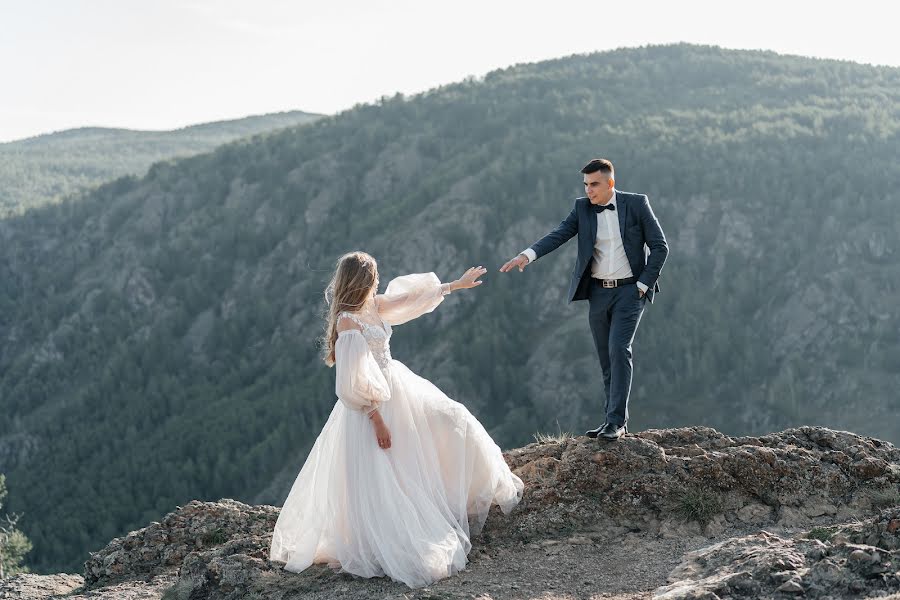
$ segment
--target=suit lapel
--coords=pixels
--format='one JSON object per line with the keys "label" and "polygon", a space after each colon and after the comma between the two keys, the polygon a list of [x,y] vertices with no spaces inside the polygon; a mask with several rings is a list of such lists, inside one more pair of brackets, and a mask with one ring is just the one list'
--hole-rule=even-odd
{"label": "suit lapel", "polygon": [[627,214],[627,204],[624,199],[624,198],[616,189],[616,214],[617,214],[621,238],[624,245],[625,239],[625,226]]}
{"label": "suit lapel", "polygon": [[594,212],[591,208],[590,200],[587,198],[586,211],[589,219],[590,235],[589,239],[590,243],[591,253],[594,246],[597,234],[598,220],[598,214]]}

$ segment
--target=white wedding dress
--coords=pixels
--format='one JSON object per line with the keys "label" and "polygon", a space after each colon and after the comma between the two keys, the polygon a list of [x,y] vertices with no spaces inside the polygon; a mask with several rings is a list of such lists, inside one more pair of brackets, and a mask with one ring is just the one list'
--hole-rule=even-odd
{"label": "white wedding dress", "polygon": [[[388,576],[413,588],[422,587],[465,568],[471,535],[480,532],[493,502],[506,514],[522,499],[523,481],[510,471],[499,448],[478,421],[464,406],[390,356],[391,325],[401,324],[435,309],[447,292],[434,273],[406,275],[390,281],[385,293],[358,313],[342,313],[362,328],[340,332],[336,344],[336,391],[338,399],[284,503],[273,533],[269,559],[286,563],[283,569],[297,573],[318,562],[361,577]],[[380,449],[367,411],[378,409],[391,433],[391,448]]]}

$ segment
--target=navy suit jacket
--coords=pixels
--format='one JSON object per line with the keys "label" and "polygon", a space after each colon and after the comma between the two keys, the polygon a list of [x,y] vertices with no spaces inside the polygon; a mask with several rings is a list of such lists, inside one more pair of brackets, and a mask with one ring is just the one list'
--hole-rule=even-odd
{"label": "navy suit jacket", "polygon": [[[652,304],[655,293],[660,291],[658,280],[668,253],[668,246],[663,232],[650,206],[647,195],[616,191],[616,212],[624,248],[633,276],[646,285],[648,299]],[[577,234],[578,252],[575,267],[572,273],[568,294],[569,302],[588,299],[590,290],[591,264],[597,229],[597,213],[592,211],[588,197],[578,197],[569,215],[552,231],[531,246],[537,258],[552,252]],[[644,251],[645,245],[649,250],[649,254]]]}

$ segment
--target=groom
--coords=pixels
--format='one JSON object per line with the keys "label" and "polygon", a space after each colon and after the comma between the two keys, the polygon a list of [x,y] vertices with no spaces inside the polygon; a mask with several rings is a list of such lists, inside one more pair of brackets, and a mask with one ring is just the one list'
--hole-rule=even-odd
{"label": "groom", "polygon": [[549,253],[577,235],[578,253],[568,292],[569,302],[587,299],[589,303],[589,323],[602,369],[606,400],[604,424],[585,433],[589,436],[615,440],[627,432],[628,408],[633,373],[632,343],[647,300],[652,303],[654,294],[660,290],[657,281],[668,254],[667,241],[645,195],[624,192],[614,189],[614,167],[608,159],[593,159],[582,170],[587,197],[577,198],[571,212],[558,227],[501,267],[500,272],[507,272],[516,267],[521,271],[534,260]]}

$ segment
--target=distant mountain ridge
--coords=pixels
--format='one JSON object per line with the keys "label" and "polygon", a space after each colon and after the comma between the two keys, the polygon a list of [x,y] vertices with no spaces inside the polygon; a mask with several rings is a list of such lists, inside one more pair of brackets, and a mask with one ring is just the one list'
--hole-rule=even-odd
{"label": "distant mountain ridge", "polygon": [[153,162],[205,152],[227,142],[264,132],[310,122],[321,116],[299,110],[203,123],[165,131],[137,130],[119,128],[87,127],[64,130],[0,144],[0,217],[60,199],[124,175],[143,175]]}
{"label": "distant mountain ridge", "polygon": [[392,354],[472,409],[502,447],[521,446],[537,431],[581,431],[600,422],[603,396],[584,303],[566,304],[564,294],[576,247],[571,243],[520,272],[500,275],[495,268],[564,219],[582,190],[579,168],[593,156],[606,156],[616,164],[619,189],[647,194],[671,246],[655,303],[647,308],[636,339],[630,430],[702,424],[739,436],[803,425],[826,425],[896,442],[900,439],[896,390],[900,388],[900,186],[900,69],[681,45],[615,51],[514,67],[408,98],[399,95],[311,123],[225,144],[210,153],[155,163],[144,176],[119,178],[82,197],[0,220],[0,399],[0,469],[7,477],[9,511],[27,513],[20,526],[35,545],[29,564],[40,573],[79,566],[89,551],[187,501],[228,497],[254,504],[281,502],[335,401],[333,374],[319,359],[323,290],[339,253],[361,247],[379,259],[382,283],[401,273],[433,271],[447,281],[472,265],[494,266],[478,290],[450,295],[436,311],[394,331]]}

